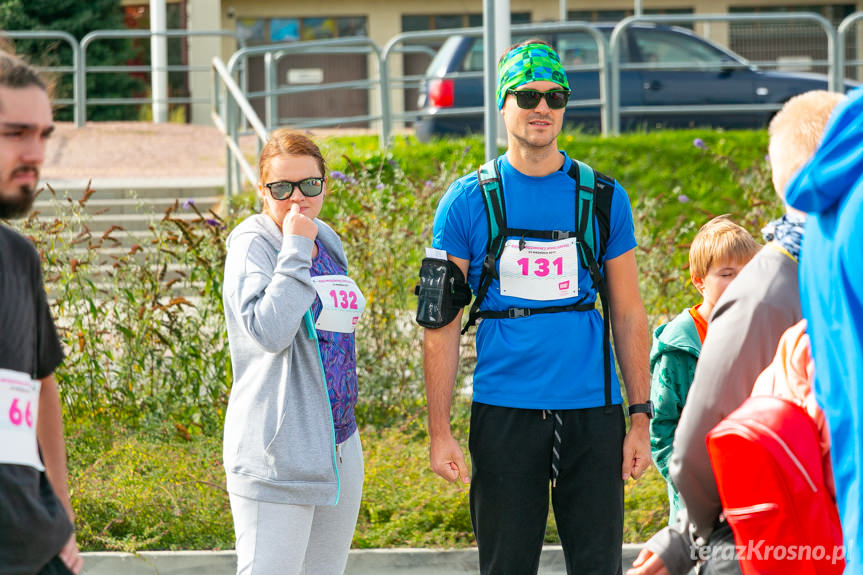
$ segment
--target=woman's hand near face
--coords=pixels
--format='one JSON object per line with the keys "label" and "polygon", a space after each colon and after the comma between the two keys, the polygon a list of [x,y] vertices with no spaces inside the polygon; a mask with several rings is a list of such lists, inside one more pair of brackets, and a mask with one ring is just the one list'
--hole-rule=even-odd
{"label": "woman's hand near face", "polygon": [[297,235],[314,240],[318,233],[318,228],[314,221],[300,212],[300,208],[298,204],[294,203],[284,217],[282,224],[282,231],[284,235]]}

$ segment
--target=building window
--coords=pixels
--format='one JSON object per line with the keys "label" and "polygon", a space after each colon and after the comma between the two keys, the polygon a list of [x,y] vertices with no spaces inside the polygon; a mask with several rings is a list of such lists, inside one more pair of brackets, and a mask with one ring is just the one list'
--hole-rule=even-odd
{"label": "building window", "polygon": [[287,19],[272,19],[270,22],[270,31],[269,36],[270,42],[285,42],[296,41],[300,39],[300,20],[296,18],[289,18]]}
{"label": "building window", "polygon": [[[617,22],[634,14],[633,10],[625,9],[627,10],[579,10],[567,12],[567,20],[572,21],[605,22]],[[693,14],[693,8],[665,8],[661,9],[646,9],[642,11],[645,16],[656,15],[686,15]],[[687,24],[679,24],[679,26],[692,29],[693,25],[689,23]]]}
{"label": "building window", "polygon": [[616,22],[633,14],[633,10],[578,10],[567,12],[567,20],[595,22]]}
{"label": "building window", "polygon": [[365,17],[307,17],[299,18],[237,19],[237,32],[246,45],[256,45],[283,42],[317,40],[341,37],[366,36],[367,25]]}
{"label": "building window", "polygon": [[266,44],[268,39],[268,35],[266,31],[267,25],[267,21],[262,19],[257,19],[239,18],[237,21],[237,31],[240,41],[247,45]]}
{"label": "building window", "polygon": [[[452,29],[467,27],[478,27],[483,25],[483,17],[481,13],[473,13],[471,14],[447,14],[425,15],[406,14],[402,16],[402,31],[404,32]],[[531,21],[529,12],[516,12],[511,14],[511,24],[527,23]]]}

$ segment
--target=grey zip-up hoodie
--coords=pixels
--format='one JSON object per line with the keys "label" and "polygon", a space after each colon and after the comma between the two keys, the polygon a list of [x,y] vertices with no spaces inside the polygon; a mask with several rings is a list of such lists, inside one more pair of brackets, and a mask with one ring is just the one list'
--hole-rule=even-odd
{"label": "grey zip-up hoodie", "polygon": [[[302,236],[283,235],[273,220],[266,214],[257,214],[240,223],[228,237],[223,292],[223,299],[233,372],[233,383],[225,421],[223,455],[229,492],[243,497],[278,503],[324,505],[338,503],[339,481],[335,460],[335,440],[331,410],[314,325],[309,310],[315,298],[310,272],[314,242]],[[347,266],[339,237],[329,226],[316,219],[319,240],[340,265]]]}

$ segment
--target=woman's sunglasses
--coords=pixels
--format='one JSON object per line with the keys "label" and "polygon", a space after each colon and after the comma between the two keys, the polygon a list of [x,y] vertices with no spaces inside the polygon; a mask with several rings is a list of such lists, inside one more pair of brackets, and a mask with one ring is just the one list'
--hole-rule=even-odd
{"label": "woman's sunglasses", "polygon": [[298,187],[301,193],[307,197],[313,197],[318,196],[322,192],[325,179],[322,177],[310,177],[297,182],[293,182],[285,180],[264,184],[269,190],[272,197],[276,200],[283,200],[291,196],[295,187]]}
{"label": "woman's sunglasses", "polygon": [[568,101],[570,94],[570,90],[552,90],[544,92],[533,90],[507,90],[507,94],[515,95],[517,104],[519,108],[528,110],[536,108],[539,104],[540,100],[544,97],[549,108],[554,109],[561,109],[565,107]]}

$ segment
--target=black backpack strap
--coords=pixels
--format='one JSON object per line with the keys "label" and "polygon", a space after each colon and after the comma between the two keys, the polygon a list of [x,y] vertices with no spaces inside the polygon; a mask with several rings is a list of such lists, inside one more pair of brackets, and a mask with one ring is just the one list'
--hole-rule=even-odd
{"label": "black backpack strap", "polygon": [[604,260],[610,233],[610,219],[611,205],[615,184],[615,179],[605,175],[598,171],[594,171],[595,177],[595,187],[594,200],[596,220],[598,225],[599,241],[599,249],[597,255],[598,261],[603,262]]}
{"label": "black backpack strap", "polygon": [[[614,186],[614,181],[590,168],[587,164],[574,160],[568,173],[576,183],[576,211],[577,233],[580,248],[579,252],[584,266],[588,271],[602,304],[603,328],[603,363],[605,404],[608,408],[611,404],[611,386],[610,307],[608,286],[601,268],[604,258],[610,230],[610,209]],[[596,234],[594,228],[594,220],[599,228],[599,245],[596,245]]]}
{"label": "black backpack strap", "polygon": [[469,311],[468,320],[461,332],[463,334],[475,324],[480,315],[479,308],[484,299],[493,279],[497,276],[496,263],[502,251],[505,239],[506,221],[506,211],[500,175],[497,166],[497,160],[493,159],[479,167],[477,174],[478,182],[483,197],[488,226],[488,238],[485,257],[482,268],[476,297]]}
{"label": "black backpack strap", "polygon": [[542,308],[520,308],[512,307],[502,311],[495,311],[487,310],[480,312],[481,317],[495,319],[510,319],[527,317],[540,314],[565,312],[574,311],[589,311],[595,309],[595,302],[592,301],[587,303],[576,303],[564,306],[554,306]]}
{"label": "black backpack strap", "polygon": [[[605,390],[605,406],[611,406],[610,308],[608,288],[601,270],[610,233],[610,210],[615,180],[594,170],[582,162],[573,161],[568,174],[576,182],[576,232],[556,231],[541,232],[508,228],[501,180],[495,158],[480,167],[477,175],[484,202],[488,225],[488,242],[476,297],[469,312],[468,320],[461,333],[465,333],[481,317],[502,319],[524,317],[537,314],[570,311],[585,311],[596,308],[594,302],[535,309],[513,308],[503,311],[478,310],[493,280],[497,276],[496,263],[499,258],[508,235],[537,237],[554,240],[565,239],[574,236],[579,240],[581,264],[587,269],[603,306],[603,351]],[[596,246],[597,232],[599,242]],[[594,221],[598,228],[595,232]]]}
{"label": "black backpack strap", "polygon": [[531,230],[516,228],[508,228],[501,231],[505,237],[514,236],[520,237],[519,250],[524,249],[525,245],[524,237],[530,237],[536,239],[544,239],[552,241],[556,241],[573,237],[578,237],[576,232],[561,230]]}

